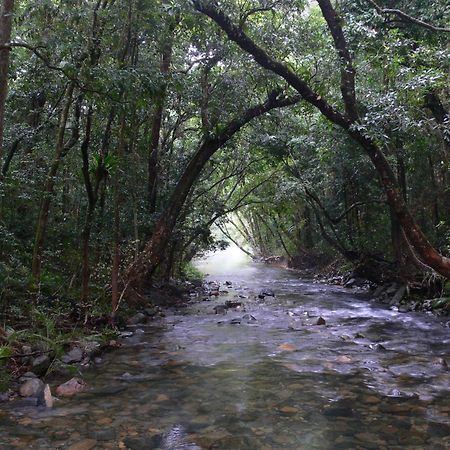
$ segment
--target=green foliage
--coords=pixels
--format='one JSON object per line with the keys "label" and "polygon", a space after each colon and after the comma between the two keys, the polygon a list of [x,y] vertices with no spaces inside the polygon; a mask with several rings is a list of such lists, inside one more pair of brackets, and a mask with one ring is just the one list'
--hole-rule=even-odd
{"label": "green foliage", "polygon": [[[143,249],[193,154],[205,140],[221,134],[229,122],[254,105],[264,102],[272,89],[282,89],[287,96],[294,93],[283,80],[261,68],[234,44],[207,18],[194,12],[190,1],[103,2],[96,12],[97,1],[17,1],[13,39],[22,40],[38,50],[43,58],[25,48],[12,49],[8,101],[6,112],[3,164],[10,154],[9,168],[0,182],[0,297],[2,314],[18,318],[28,314],[28,329],[48,342],[63,342],[52,310],[65,309],[55,305],[37,312],[23,303],[53,296],[66,297],[74,301],[80,297],[83,261],[81,247],[90,202],[84,176],[89,174],[95,201],[88,245],[90,312],[98,315],[109,312],[112,258],[116,243],[120,248],[121,274]],[[178,212],[178,221],[163,266],[170,265],[168,272],[180,266],[185,277],[199,277],[188,263],[195,255],[225,246],[222,235],[213,231],[215,222],[258,256],[290,255],[307,250],[333,256],[337,253],[328,236],[350,251],[395,257],[391,241],[392,219],[378,178],[359,147],[311,106],[301,102],[294,107],[273,111],[246,126],[212,157]],[[450,253],[449,188],[450,171],[448,122],[439,122],[426,100],[433,93],[449,115],[448,85],[449,49],[444,35],[384,19],[367,2],[344,0],[336,4],[356,68],[358,108],[362,119],[354,126],[381,145],[395,172],[405,171],[405,194],[413,212],[432,243],[445,254]],[[317,3],[302,0],[269,2],[225,0],[219,3],[226,13],[274,57],[284,62],[340,112],[345,112],[340,89],[341,63]],[[41,206],[47,195],[51,202],[41,261],[42,270],[37,292],[28,292],[32,280],[31,261]],[[443,24],[446,2],[401,1],[396,6],[427,21]],[[149,150],[161,106],[161,130],[157,157],[156,210],[149,209]],[[64,136],[65,147],[55,175],[49,171],[56,159],[56,145],[67,85],[76,81]],[[171,48],[169,69],[165,73],[160,65],[169,44]],[[80,158],[82,144],[88,143],[87,161]],[[88,110],[92,111],[91,129],[88,137]],[[81,102],[78,121],[76,102]]]}
{"label": "green foliage", "polygon": [[204,274],[195,267],[192,263],[188,262],[185,262],[180,269],[180,273],[179,274],[183,279],[190,280],[199,280],[203,279],[204,275]]}

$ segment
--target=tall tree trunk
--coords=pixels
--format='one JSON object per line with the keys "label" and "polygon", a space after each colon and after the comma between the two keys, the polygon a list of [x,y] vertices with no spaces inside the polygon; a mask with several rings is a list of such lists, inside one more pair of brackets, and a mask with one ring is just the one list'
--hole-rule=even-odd
{"label": "tall tree trunk", "polygon": [[125,145],[125,127],[126,129],[125,115],[122,114],[120,125],[119,140],[116,153],[119,164],[119,167],[116,171],[113,184],[114,209],[113,240],[113,256],[111,282],[112,293],[111,302],[111,316],[114,321],[119,304],[119,277],[121,254],[120,244],[121,240],[120,211],[121,202],[120,189],[120,164],[122,161]]}
{"label": "tall tree trunk", "polygon": [[86,306],[89,296],[90,265],[89,260],[89,244],[91,233],[93,223],[94,215],[95,204],[89,204],[86,215],[85,222],[82,233],[82,283],[81,304]]}
{"label": "tall tree trunk", "polygon": [[152,215],[156,210],[156,206],[158,189],[158,175],[159,151],[161,130],[165,103],[167,94],[167,79],[169,75],[172,56],[173,40],[173,36],[177,21],[171,18],[168,31],[169,35],[164,42],[162,53],[162,57],[160,69],[161,74],[165,80],[164,81],[159,95],[157,99],[151,123],[151,135],[149,152],[148,171],[148,181],[149,211]]}
{"label": "tall tree trunk", "polygon": [[14,9],[14,0],[3,0],[0,15],[0,166],[3,159],[3,141],[4,127],[5,107],[8,90],[8,78],[9,62],[10,48],[6,45],[10,44],[12,28],[12,21]]}
{"label": "tall tree trunk", "polygon": [[39,212],[36,229],[35,238],[32,261],[32,274],[34,287],[36,288],[40,282],[42,255],[49,216],[49,212],[58,170],[64,153],[64,140],[69,113],[73,98],[74,85],[72,82],[67,88],[65,101],[60,116],[54,157],[47,174],[43,192],[43,196]]}
{"label": "tall tree trunk", "polygon": [[89,153],[92,113],[92,108],[89,109],[86,127],[86,136],[82,146],[83,172],[88,201],[88,205],[84,227],[82,233],[82,287],[81,300],[85,305],[89,297],[90,265],[89,250],[90,240],[94,217],[99,198],[99,191],[101,186],[104,185],[104,180],[106,176],[104,165],[104,159],[108,152],[112,124],[115,116],[115,108],[113,107],[110,112],[103,136],[103,138],[93,182],[92,183],[89,167]]}

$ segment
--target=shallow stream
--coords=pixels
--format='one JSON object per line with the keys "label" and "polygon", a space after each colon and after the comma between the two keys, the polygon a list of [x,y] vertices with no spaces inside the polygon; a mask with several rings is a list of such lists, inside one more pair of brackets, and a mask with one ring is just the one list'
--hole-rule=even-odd
{"label": "shallow stream", "polygon": [[[161,321],[138,327],[143,330],[124,340],[124,347],[104,356],[101,365],[82,374],[92,390],[73,399],[60,401],[50,410],[34,408],[0,411],[0,448],[63,449],[115,448],[180,450],[185,449],[269,450],[278,449],[450,449],[450,373],[440,358],[449,358],[450,329],[437,318],[421,313],[400,313],[362,298],[343,288],[315,284],[285,270],[252,263],[245,263],[233,268],[219,267],[208,278],[221,283],[220,289],[229,293],[203,301],[204,295],[194,299],[187,307],[169,311]],[[216,316],[213,309],[227,300],[240,301],[244,306]],[[256,298],[262,289],[272,289],[276,297]],[[316,325],[319,317],[325,318],[326,325]],[[241,323],[230,323],[240,318]]]}

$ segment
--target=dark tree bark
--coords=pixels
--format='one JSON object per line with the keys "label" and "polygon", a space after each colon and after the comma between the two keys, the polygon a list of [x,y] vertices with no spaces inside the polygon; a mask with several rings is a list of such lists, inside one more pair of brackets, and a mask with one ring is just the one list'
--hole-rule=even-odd
{"label": "dark tree bark", "polygon": [[[395,213],[405,235],[414,251],[422,262],[443,276],[450,279],[450,259],[440,254],[430,243],[412,216],[404,199],[393,171],[383,152],[376,142],[353,126],[355,122],[346,114],[340,113],[323,98],[312,90],[308,83],[286,65],[271,57],[263,48],[259,46],[244,32],[238,27],[221,11],[211,3],[200,0],[192,0],[195,8],[215,21],[225,32],[230,39],[236,43],[246,52],[252,55],[257,63],[266,69],[278,75],[301,94],[303,100],[313,105],[329,120],[340,127],[355,141],[359,143],[372,162],[379,176],[389,204]],[[334,10],[329,0],[319,0],[319,4],[324,14],[331,15]],[[339,54],[341,50],[342,41],[337,44],[336,26],[340,29],[338,22],[329,27]],[[343,99],[345,104],[349,101],[349,97]]]}

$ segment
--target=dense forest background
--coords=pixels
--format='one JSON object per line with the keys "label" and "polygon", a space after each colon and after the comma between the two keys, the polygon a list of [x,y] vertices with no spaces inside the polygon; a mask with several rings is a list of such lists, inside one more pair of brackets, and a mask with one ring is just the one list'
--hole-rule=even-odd
{"label": "dense forest background", "polygon": [[226,0],[215,2],[163,0],[4,0],[0,41],[0,203],[0,300],[3,313],[16,305],[17,297],[36,299],[65,297],[86,306],[116,311],[121,300],[140,290],[150,276],[168,278],[187,274],[192,257],[223,245],[227,236],[256,258],[283,256],[295,267],[306,268],[339,259],[350,268],[365,265],[364,275],[376,279],[386,272],[405,279],[450,276],[450,191],[449,56],[449,5],[445,0],[427,1],[356,0],[348,1]]}

